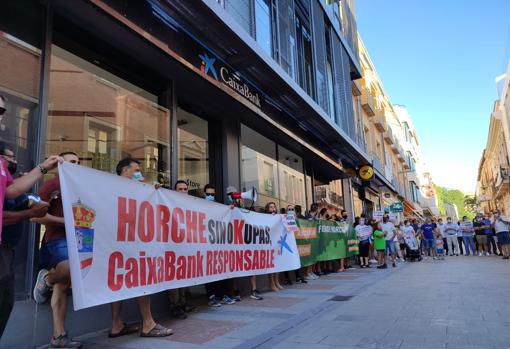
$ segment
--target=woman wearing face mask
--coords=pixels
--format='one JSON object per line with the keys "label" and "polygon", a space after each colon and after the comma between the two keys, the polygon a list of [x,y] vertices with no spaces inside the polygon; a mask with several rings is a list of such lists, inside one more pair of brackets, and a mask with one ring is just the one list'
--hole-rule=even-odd
{"label": "woman wearing face mask", "polygon": [[[276,291],[274,292],[278,291],[283,290],[283,286],[280,284],[279,279],[279,273],[273,273],[269,274],[269,282],[271,290]],[[264,212],[267,214],[271,214],[272,215],[277,214],[278,210],[277,209],[276,203],[272,202],[268,202],[265,206]]]}

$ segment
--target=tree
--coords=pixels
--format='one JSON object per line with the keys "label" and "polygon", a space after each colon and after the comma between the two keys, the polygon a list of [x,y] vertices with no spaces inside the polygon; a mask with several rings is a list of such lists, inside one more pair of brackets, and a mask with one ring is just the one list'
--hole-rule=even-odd
{"label": "tree", "polygon": [[456,189],[449,189],[444,187],[440,187],[436,185],[435,187],[436,193],[438,200],[438,206],[440,215],[445,215],[444,203],[455,204],[457,207],[459,215],[459,218],[466,216],[470,219],[473,219],[476,214],[476,200],[473,195],[467,195],[460,190]]}

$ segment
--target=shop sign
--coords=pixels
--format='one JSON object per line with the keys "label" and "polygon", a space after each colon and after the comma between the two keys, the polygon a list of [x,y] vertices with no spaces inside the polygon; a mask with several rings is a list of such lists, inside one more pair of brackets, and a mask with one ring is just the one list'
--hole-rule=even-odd
{"label": "shop sign", "polygon": [[380,210],[377,210],[373,212],[373,219],[378,221],[382,221],[384,215],[384,211]]}
{"label": "shop sign", "polygon": [[393,212],[403,212],[404,210],[403,203],[401,202],[395,202],[390,205],[390,211]]}
{"label": "shop sign", "polygon": [[200,67],[202,72],[213,77],[217,80],[226,85],[258,107],[261,107],[259,94],[253,91],[247,83],[243,81],[240,76],[219,63],[218,64],[219,69],[217,71],[215,66],[216,58],[210,57],[205,53],[199,55],[200,60],[201,58]]}

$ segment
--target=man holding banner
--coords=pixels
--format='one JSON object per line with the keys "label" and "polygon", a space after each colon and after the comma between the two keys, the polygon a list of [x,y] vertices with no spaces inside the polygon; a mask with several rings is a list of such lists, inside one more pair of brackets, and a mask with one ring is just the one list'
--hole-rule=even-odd
{"label": "man holding banner", "polygon": [[[142,319],[142,330],[140,336],[143,337],[165,337],[173,334],[172,330],[156,323],[152,316],[150,304],[150,296],[145,295],[137,298],[139,308]],[[123,321],[121,315],[121,301],[111,303],[112,315],[112,328],[108,335],[111,338],[127,335],[137,332],[139,330],[137,326],[130,326]],[[140,163],[138,160],[128,157],[119,161],[116,167],[116,174],[124,178],[138,182],[143,182],[144,178],[140,168]],[[156,189],[160,186],[156,185]]]}

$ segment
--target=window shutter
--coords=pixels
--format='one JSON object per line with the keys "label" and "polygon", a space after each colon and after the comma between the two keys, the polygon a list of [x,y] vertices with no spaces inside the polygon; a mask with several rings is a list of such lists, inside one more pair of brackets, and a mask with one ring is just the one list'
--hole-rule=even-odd
{"label": "window shutter", "polygon": [[328,114],[327,92],[326,69],[326,63],[325,28],[324,15],[321,6],[317,0],[312,1],[313,37],[315,60],[315,64],[317,87],[317,102]]}
{"label": "window shutter", "polygon": [[279,52],[280,66],[293,78],[295,78],[294,70],[295,62],[295,34],[294,11],[293,0],[277,0],[278,22],[278,32]]}
{"label": "window shutter", "polygon": [[352,92],[350,74],[350,67],[349,58],[337,35],[333,35],[333,51],[335,87],[335,100],[337,112],[337,117],[342,128],[352,140],[356,141],[356,131],[354,113],[352,102]]}

